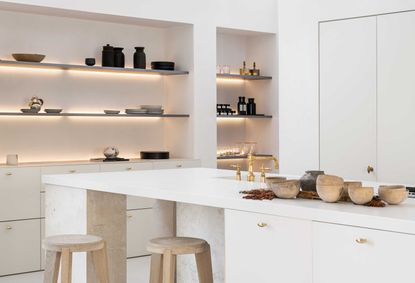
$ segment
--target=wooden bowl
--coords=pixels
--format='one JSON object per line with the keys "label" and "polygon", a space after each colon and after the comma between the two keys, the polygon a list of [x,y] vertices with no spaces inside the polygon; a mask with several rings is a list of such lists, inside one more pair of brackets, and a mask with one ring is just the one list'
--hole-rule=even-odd
{"label": "wooden bowl", "polygon": [[298,180],[285,180],[287,181],[275,182],[271,183],[271,189],[278,198],[287,199],[295,198],[299,193],[300,191],[300,181]]}
{"label": "wooden bowl", "polygon": [[348,188],[348,192],[349,196],[353,203],[358,204],[356,205],[361,205],[365,204],[369,202],[373,199],[374,193],[374,188],[372,187],[362,187],[352,186]]}
{"label": "wooden bowl", "polygon": [[16,61],[31,62],[40,63],[44,59],[46,55],[38,54],[29,54],[19,53],[15,53],[11,55],[13,56],[13,57]]}
{"label": "wooden bowl", "polygon": [[362,187],[362,182],[358,181],[345,181],[344,184],[342,195],[342,197],[346,198],[349,197],[349,193],[348,192],[349,188],[358,188]]}
{"label": "wooden bowl", "polygon": [[320,175],[317,179],[317,187],[316,185],[318,195],[323,201],[327,202],[332,203],[336,202],[341,198],[344,185],[344,181],[343,178],[337,176],[329,175]]}
{"label": "wooden bowl", "polygon": [[285,181],[288,179],[285,177],[266,177],[265,180],[265,182],[267,186],[267,188],[271,189],[272,186],[271,186],[274,182],[276,183]]}
{"label": "wooden bowl", "polygon": [[379,195],[380,198],[387,203],[391,205],[396,205],[401,203],[405,201],[408,197],[409,192],[407,191],[405,186],[380,186],[378,191]]}

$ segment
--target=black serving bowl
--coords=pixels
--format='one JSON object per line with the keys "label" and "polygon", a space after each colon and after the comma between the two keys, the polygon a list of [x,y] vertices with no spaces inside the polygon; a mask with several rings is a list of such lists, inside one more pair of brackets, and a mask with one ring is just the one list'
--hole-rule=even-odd
{"label": "black serving bowl", "polygon": [[151,63],[151,68],[155,70],[174,70],[175,68],[175,64],[174,62],[162,61],[154,61],[152,62]]}
{"label": "black serving bowl", "polygon": [[169,159],[169,152],[167,151],[141,151],[140,154],[140,158],[143,159]]}

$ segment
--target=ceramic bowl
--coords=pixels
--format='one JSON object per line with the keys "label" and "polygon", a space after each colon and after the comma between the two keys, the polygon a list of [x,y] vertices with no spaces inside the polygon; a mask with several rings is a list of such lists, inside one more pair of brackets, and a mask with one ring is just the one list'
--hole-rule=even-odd
{"label": "ceramic bowl", "polygon": [[353,203],[357,204],[358,205],[362,205],[368,203],[372,200],[374,195],[374,191],[373,187],[366,187],[350,186],[348,189],[348,194]]}
{"label": "ceramic bowl", "polygon": [[104,113],[107,114],[118,114],[121,112],[118,110],[104,110]]}
{"label": "ceramic bowl", "polygon": [[22,113],[37,113],[40,111],[34,108],[29,108],[27,109],[20,109]]}
{"label": "ceramic bowl", "polygon": [[329,175],[320,175],[317,179],[317,184],[316,186],[318,195],[323,201],[331,203],[336,202],[341,198],[344,185],[344,181],[343,178],[337,176]]}
{"label": "ceramic bowl", "polygon": [[278,182],[272,182],[271,185],[271,189],[278,198],[287,199],[295,198],[299,193],[300,191],[300,181],[298,180],[284,180],[286,181]]}
{"label": "ceramic bowl", "polygon": [[58,114],[62,112],[62,109],[45,109],[44,111],[49,114]]}
{"label": "ceramic bowl", "polygon": [[272,183],[277,182],[275,183],[286,181],[287,178],[285,177],[266,177],[265,180],[265,182],[267,186],[267,188],[271,189],[271,187]]}
{"label": "ceramic bowl", "polygon": [[401,203],[405,201],[408,197],[409,192],[405,189],[407,188],[403,186],[380,186],[378,191],[379,195],[380,198],[387,203],[391,205],[396,205]]}
{"label": "ceramic bowl", "polygon": [[18,53],[14,53],[13,55],[12,53],[13,58],[17,61],[30,62],[40,63],[45,57],[45,55],[39,54],[30,54]]}
{"label": "ceramic bowl", "polygon": [[349,188],[358,188],[362,187],[362,182],[358,181],[346,181],[345,180],[342,194],[342,198],[348,198],[349,196],[349,192],[348,194]]}

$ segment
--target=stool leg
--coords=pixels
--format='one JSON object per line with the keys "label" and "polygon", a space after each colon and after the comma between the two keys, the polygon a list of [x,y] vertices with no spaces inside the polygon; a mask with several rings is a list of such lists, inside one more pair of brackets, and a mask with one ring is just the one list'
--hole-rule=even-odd
{"label": "stool leg", "polygon": [[208,246],[206,250],[202,253],[197,254],[195,255],[196,259],[198,273],[199,279],[199,283],[213,283],[213,276],[211,258],[210,246]]}
{"label": "stool leg", "polygon": [[61,253],[59,252],[51,251],[47,251],[46,253],[45,266],[44,279],[44,283],[56,283],[58,282],[58,278],[60,265]]}
{"label": "stool leg", "polygon": [[151,259],[150,278],[150,283],[162,283],[163,260],[163,255],[161,254],[152,254]]}
{"label": "stool leg", "polygon": [[172,254],[169,252],[163,254],[163,268],[162,283],[174,283],[175,281],[175,274],[176,260],[176,256]]}
{"label": "stool leg", "polygon": [[62,252],[61,259],[62,257],[61,270],[61,283],[71,283],[72,281],[72,252],[69,250],[71,249],[64,248],[63,250],[62,248]]}
{"label": "stool leg", "polygon": [[95,269],[96,276],[98,277],[100,283],[109,283],[108,266],[107,254],[106,249],[106,244],[104,244],[104,246],[101,250],[93,251],[92,253]]}

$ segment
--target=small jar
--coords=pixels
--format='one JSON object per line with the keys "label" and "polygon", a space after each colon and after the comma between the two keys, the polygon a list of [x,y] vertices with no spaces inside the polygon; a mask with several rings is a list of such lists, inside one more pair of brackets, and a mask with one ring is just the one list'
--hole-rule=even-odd
{"label": "small jar", "polygon": [[114,67],[114,47],[108,44],[105,46],[103,46],[102,55],[102,67]]}
{"label": "small jar", "polygon": [[135,47],[136,52],[134,54],[134,68],[142,69],[146,69],[146,55],[144,51],[145,48],[143,47]]}
{"label": "small jar", "polygon": [[124,68],[125,66],[125,56],[123,52],[123,49],[125,48],[119,47],[114,47],[114,67]]}

